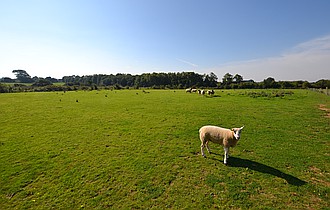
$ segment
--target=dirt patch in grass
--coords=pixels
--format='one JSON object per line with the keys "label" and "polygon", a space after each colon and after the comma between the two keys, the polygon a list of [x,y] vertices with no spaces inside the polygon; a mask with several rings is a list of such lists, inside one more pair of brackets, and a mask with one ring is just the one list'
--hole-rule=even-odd
{"label": "dirt patch in grass", "polygon": [[324,172],[320,169],[314,166],[312,166],[309,168],[312,173],[313,171],[314,177],[311,178],[314,183],[319,183],[327,187],[330,187],[330,182],[326,181],[326,176],[330,175],[329,174],[329,173]]}
{"label": "dirt patch in grass", "polygon": [[326,112],[326,116],[324,117],[329,118],[330,118],[330,109],[325,107],[327,106],[323,104],[319,104],[319,109]]}

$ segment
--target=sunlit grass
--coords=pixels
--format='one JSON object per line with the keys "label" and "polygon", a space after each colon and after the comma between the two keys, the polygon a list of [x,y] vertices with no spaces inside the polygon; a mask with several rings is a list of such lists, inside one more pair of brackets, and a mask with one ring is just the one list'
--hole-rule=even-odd
{"label": "sunlit grass", "polygon": [[[325,112],[318,109],[318,104],[330,105],[328,96],[303,90],[296,90],[291,94],[285,94],[280,98],[269,93],[267,97],[251,97],[251,91],[217,91],[215,97],[207,97],[186,93],[182,90],[133,90],[103,91],[0,94],[0,170],[0,209],[13,209],[31,208],[36,209],[123,208],[127,209],[140,208],[144,209],[151,208],[161,209],[168,208],[208,209],[213,208],[228,209],[265,208],[316,209],[329,207],[330,162],[329,149],[329,118],[325,118]],[[214,154],[205,159],[200,156],[200,142],[198,138],[198,129],[207,123],[230,128],[245,125],[241,140],[236,148],[232,149],[232,156],[228,166],[222,165],[223,151],[220,146],[211,144]]]}

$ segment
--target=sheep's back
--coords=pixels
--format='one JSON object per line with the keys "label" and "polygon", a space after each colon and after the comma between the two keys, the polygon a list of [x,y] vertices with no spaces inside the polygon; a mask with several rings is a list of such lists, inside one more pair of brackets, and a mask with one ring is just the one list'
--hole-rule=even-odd
{"label": "sheep's back", "polygon": [[200,130],[199,132],[202,133],[204,133],[204,136],[205,140],[215,142],[213,143],[223,144],[223,138],[224,140],[227,136],[227,135],[231,133],[231,132],[229,129],[223,128],[216,126],[212,126],[208,125],[210,126],[203,126]]}

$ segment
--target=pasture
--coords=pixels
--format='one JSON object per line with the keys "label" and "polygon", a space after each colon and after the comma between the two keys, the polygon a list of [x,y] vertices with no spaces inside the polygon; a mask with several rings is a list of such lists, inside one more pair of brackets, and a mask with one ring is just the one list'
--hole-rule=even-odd
{"label": "pasture", "polygon": [[[272,90],[217,90],[214,97],[207,97],[181,90],[102,90],[93,91],[0,94],[0,209],[166,209],[323,209],[330,209],[330,175],[330,118],[326,117],[330,102],[328,96],[306,90],[283,91],[280,95]],[[218,125],[227,128],[245,126],[238,145],[232,149],[228,167],[223,164],[223,148],[210,142],[212,154],[205,153],[208,158],[201,158],[198,128],[208,124]],[[322,103],[323,110],[318,109]]]}

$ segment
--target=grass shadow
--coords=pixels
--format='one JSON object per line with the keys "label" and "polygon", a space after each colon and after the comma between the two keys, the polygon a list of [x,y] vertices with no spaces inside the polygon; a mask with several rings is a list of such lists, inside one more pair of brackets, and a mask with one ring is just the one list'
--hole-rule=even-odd
{"label": "grass shadow", "polygon": [[230,157],[228,166],[231,167],[235,167],[248,168],[252,170],[267,174],[268,174],[281,178],[285,180],[290,184],[296,186],[301,186],[305,184],[306,184],[306,182],[298,178],[288,174],[284,173],[279,170],[269,166],[265,165],[264,164],[249,160],[235,157]]}

